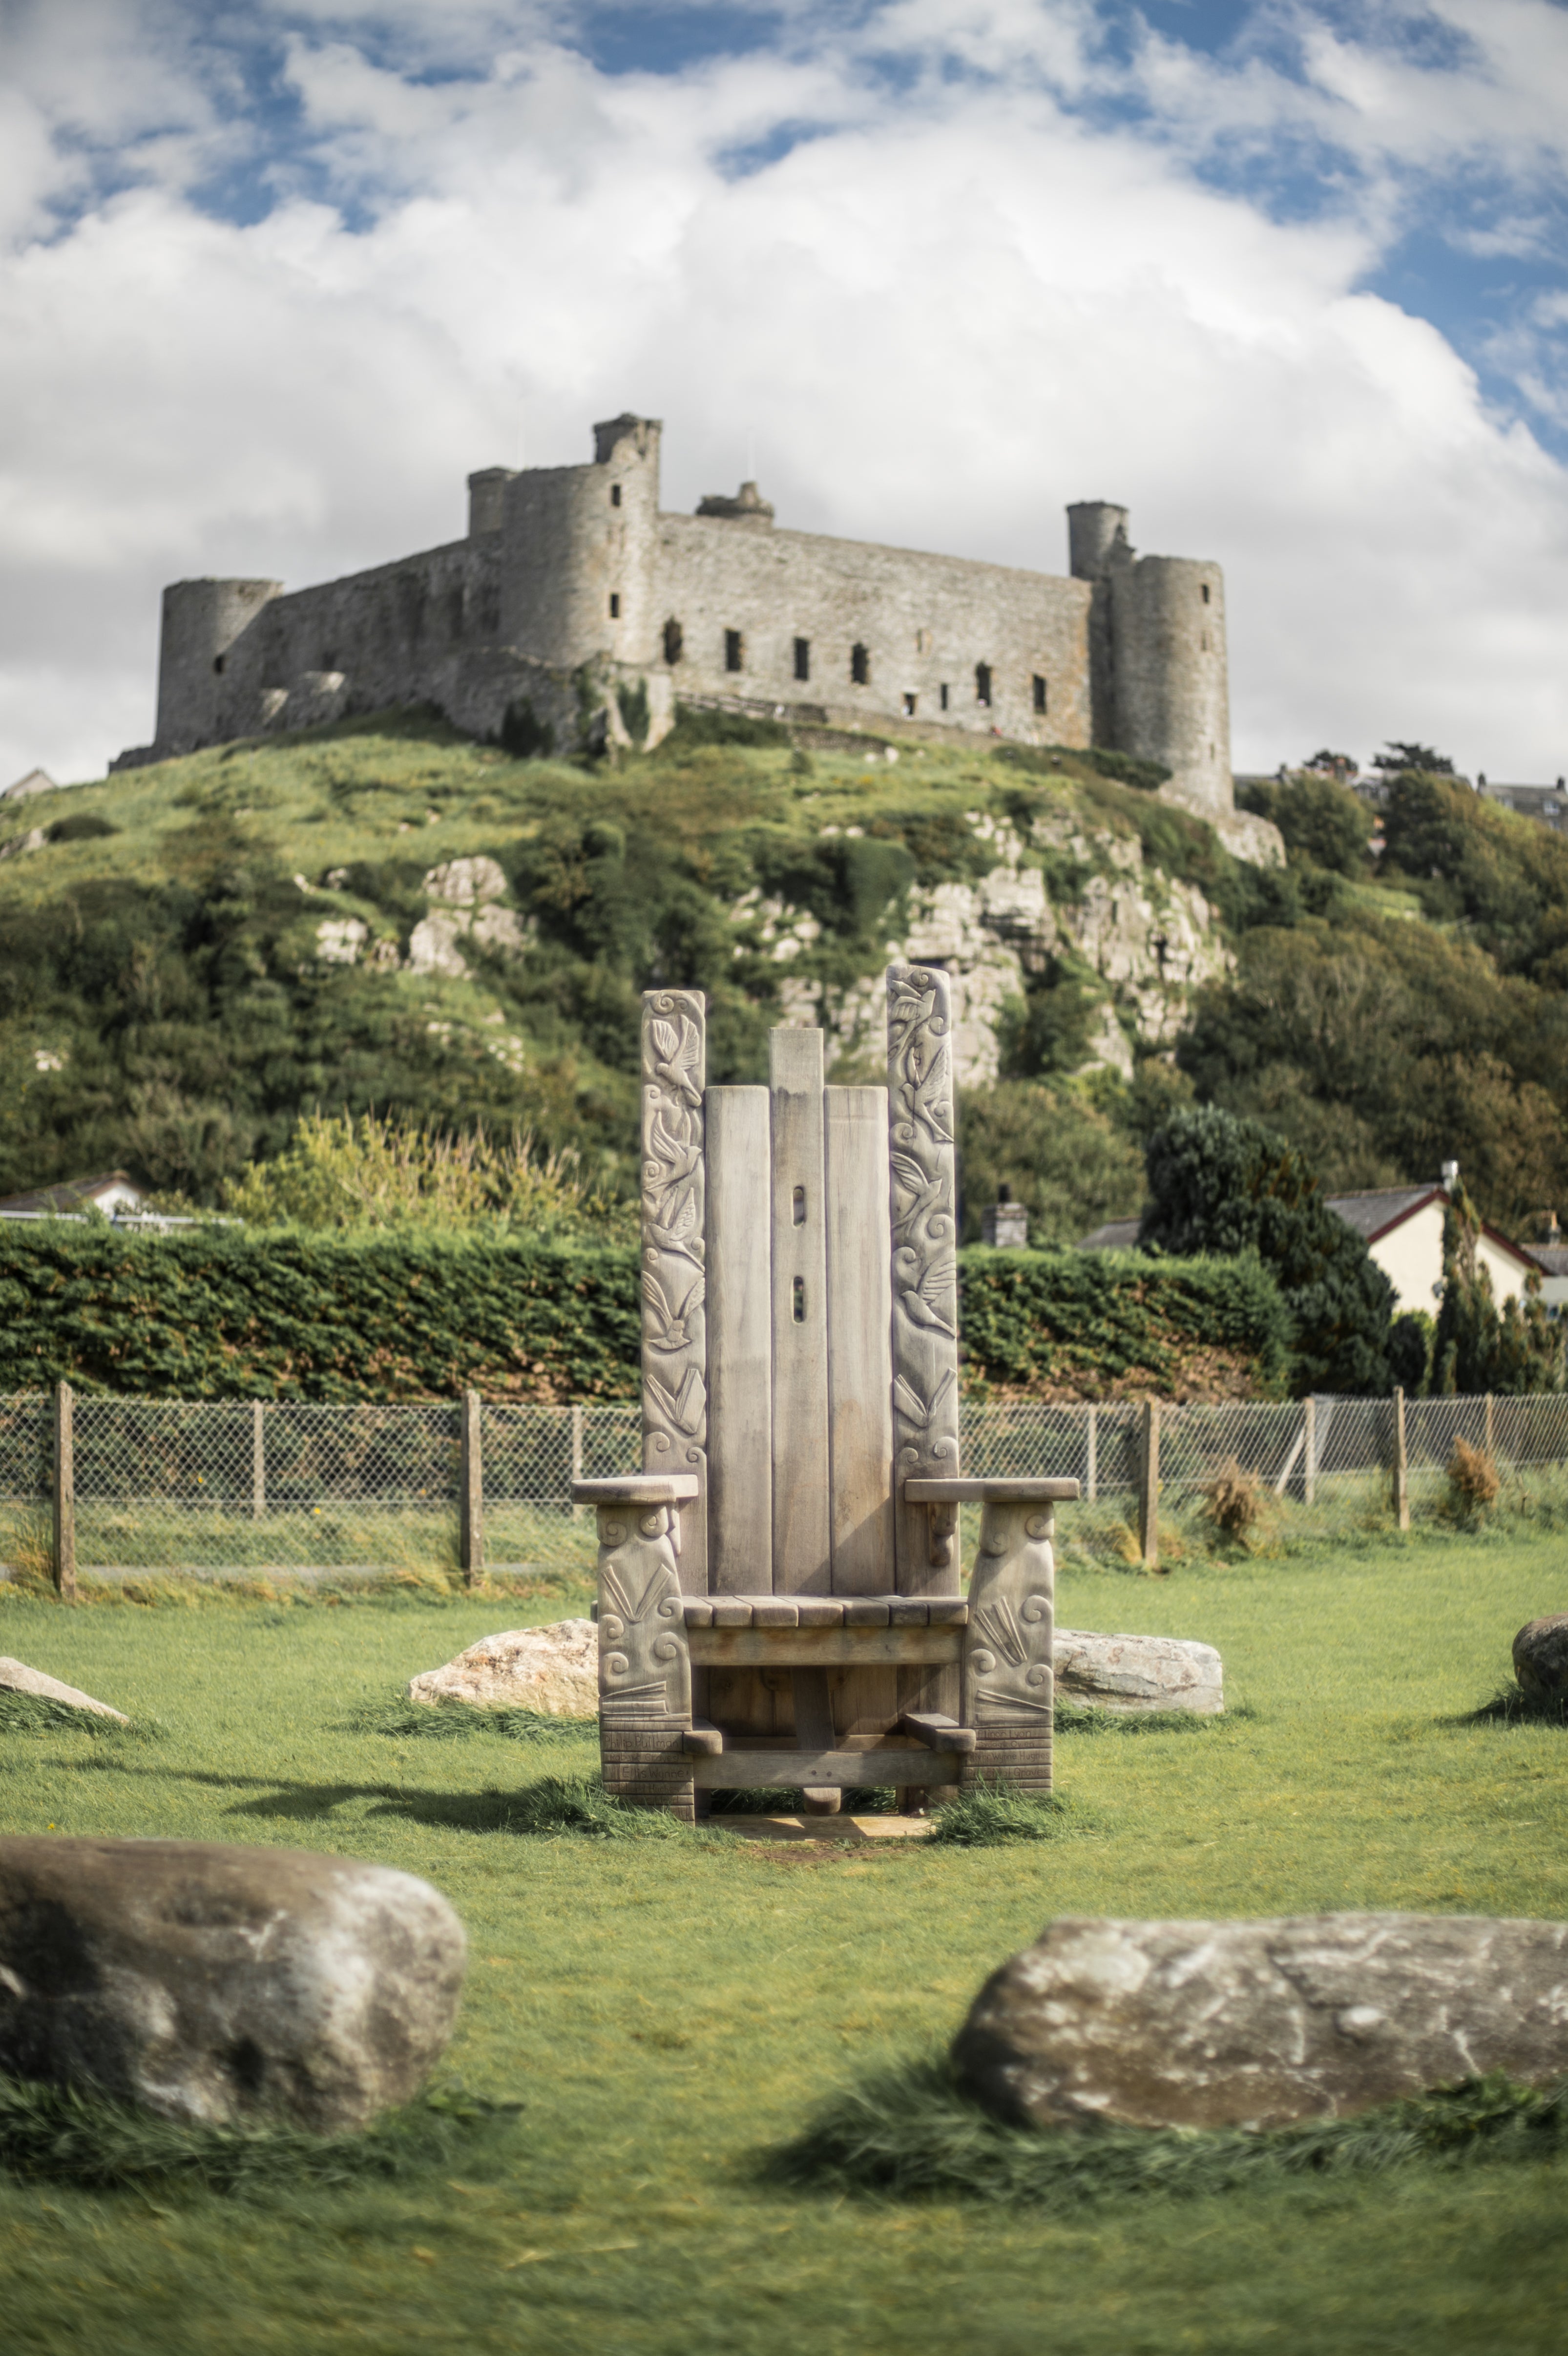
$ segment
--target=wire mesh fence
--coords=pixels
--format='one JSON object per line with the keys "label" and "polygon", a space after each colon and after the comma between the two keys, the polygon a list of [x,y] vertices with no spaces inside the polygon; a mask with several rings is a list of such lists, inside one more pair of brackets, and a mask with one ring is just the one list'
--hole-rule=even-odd
{"label": "wire mesh fence", "polygon": [[[1152,1419],[1142,1402],[1058,1406],[1026,1400],[969,1400],[961,1412],[961,1451],[966,1475],[1067,1475],[1080,1481],[1080,1502],[1061,1516],[1063,1547],[1134,1560],[1140,1552],[1139,1497],[1155,1496],[1161,1545],[1315,1544],[1397,1527],[1402,1487],[1412,1524],[1465,1517],[1481,1505],[1568,1520],[1568,1396],[1414,1400],[1403,1406],[1403,1480],[1394,1400],[1325,1398],[1298,1402],[1161,1403]],[[456,1571],[464,1440],[459,1403],[343,1406],[78,1397],[72,1403],[76,1565],[86,1575]],[[571,1481],[635,1469],[640,1458],[639,1409],[632,1403],[482,1407],[477,1439],[485,1568],[492,1571],[590,1572],[595,1549],[592,1515],[571,1504]],[[45,1575],[53,1562],[54,1399],[41,1392],[0,1398],[0,1563],[14,1572]],[[1156,1488],[1144,1478],[1152,1422]]]}

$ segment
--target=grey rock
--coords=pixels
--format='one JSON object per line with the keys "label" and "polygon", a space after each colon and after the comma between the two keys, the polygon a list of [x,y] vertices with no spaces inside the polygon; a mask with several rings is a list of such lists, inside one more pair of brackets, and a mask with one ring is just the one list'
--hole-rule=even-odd
{"label": "grey rock", "polygon": [[83,1710],[129,1723],[124,1713],[14,1658],[0,1656],[0,1688],[52,1699]]}
{"label": "grey rock", "polygon": [[417,2091],[450,2039],[464,1969],[464,1931],[446,1900],[426,1882],[386,1867],[289,1849],[198,1843],[33,1837],[0,1839],[0,2072],[88,2087],[188,2122],[285,2122],[326,2134],[354,2128]]}
{"label": "grey rock", "polygon": [[1522,1691],[1538,1699],[1556,1699],[1568,1696],[1568,1613],[1553,1613],[1538,1619],[1523,1626],[1513,1639],[1512,1658],[1516,1679]]}
{"label": "grey rock", "polygon": [[1532,1920],[1352,1913],[1230,1922],[1059,1920],[986,1983],[954,2045],[954,2059],[969,2091],[993,2113],[1032,2126],[1275,2126],[1310,2118],[1340,2116],[1495,2070],[1534,2083],[1568,2071],[1568,1924]]}
{"label": "grey rock", "polygon": [[588,1619],[572,1619],[540,1627],[504,1632],[480,1640],[442,1667],[418,1674],[405,1688],[409,1699],[433,1704],[455,1700],[484,1708],[517,1707],[543,1714],[593,1719],[598,1711],[598,1628]]}
{"label": "grey rock", "polygon": [[1054,1639],[1055,1687],[1060,1699],[1125,1714],[1180,1709],[1204,1714],[1220,1714],[1224,1708],[1222,1661],[1215,1648],[1198,1642],[1166,1637],[1098,1633],[1057,1628]]}

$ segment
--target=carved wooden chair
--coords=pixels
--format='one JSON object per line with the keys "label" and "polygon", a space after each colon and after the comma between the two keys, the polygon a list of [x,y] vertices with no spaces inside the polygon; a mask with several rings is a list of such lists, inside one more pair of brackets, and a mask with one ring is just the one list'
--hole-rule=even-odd
{"label": "carved wooden chair", "polygon": [[[985,1775],[1039,1794],[1051,1784],[1054,1502],[1078,1495],[1071,1479],[960,1479],[953,1099],[947,979],[941,971],[895,965],[888,972],[889,1088],[824,1087],[823,1033],[787,1027],[771,1033],[770,1086],[705,1087],[705,1003],[699,993],[651,991],[643,1000],[643,1473],[573,1483],[573,1498],[597,1508],[602,1762],[606,1788],[624,1800],[695,1820],[717,1789],[790,1787],[816,1813],[837,1810],[844,1789],[894,1784],[907,1808]],[[962,1593],[955,1544],[958,1508],[972,1500],[985,1509],[970,1596]]]}

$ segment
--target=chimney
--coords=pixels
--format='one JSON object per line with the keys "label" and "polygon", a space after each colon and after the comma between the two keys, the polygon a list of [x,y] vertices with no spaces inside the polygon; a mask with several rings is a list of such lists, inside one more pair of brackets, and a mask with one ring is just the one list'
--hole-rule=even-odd
{"label": "chimney", "polygon": [[1459,1166],[1456,1159],[1444,1162],[1441,1167],[1441,1178],[1444,1190],[1451,1198],[1458,1182]]}
{"label": "chimney", "polygon": [[982,1241],[988,1247],[1004,1249],[1024,1249],[1028,1244],[1028,1214],[1024,1205],[1012,1202],[1009,1184],[998,1184],[997,1203],[981,1212]]}

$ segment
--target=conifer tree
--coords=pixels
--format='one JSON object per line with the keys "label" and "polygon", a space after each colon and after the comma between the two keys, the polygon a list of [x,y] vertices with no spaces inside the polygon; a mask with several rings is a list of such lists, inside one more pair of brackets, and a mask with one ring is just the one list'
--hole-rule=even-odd
{"label": "conifer tree", "polygon": [[1433,1351],[1433,1390],[1441,1397],[1490,1392],[1513,1395],[1559,1389],[1563,1380],[1563,1341],[1541,1300],[1541,1278],[1533,1269],[1526,1279],[1523,1296],[1497,1304],[1488,1270],[1477,1256],[1482,1223],[1464,1183],[1456,1182],[1445,1212],[1443,1292]]}

